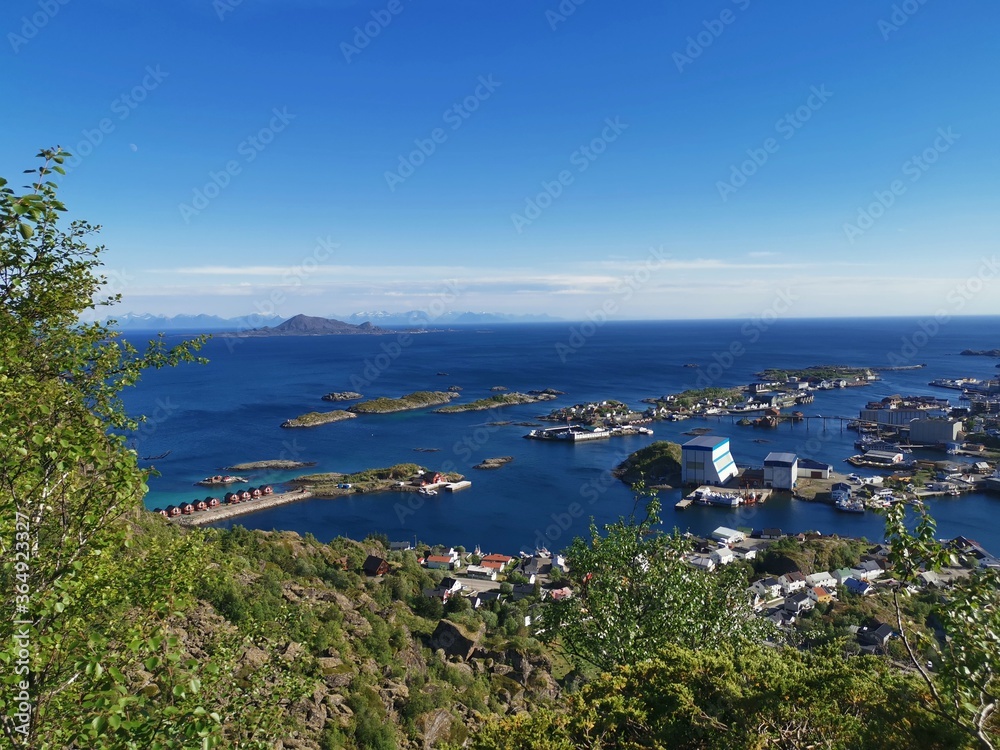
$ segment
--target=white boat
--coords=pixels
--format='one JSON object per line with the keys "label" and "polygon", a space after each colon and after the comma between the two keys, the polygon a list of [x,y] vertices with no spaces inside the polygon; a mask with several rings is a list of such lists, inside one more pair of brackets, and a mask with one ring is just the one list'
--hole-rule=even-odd
{"label": "white boat", "polygon": [[434,496],[438,495],[437,490],[429,488],[420,488],[418,491],[419,494],[427,496]]}

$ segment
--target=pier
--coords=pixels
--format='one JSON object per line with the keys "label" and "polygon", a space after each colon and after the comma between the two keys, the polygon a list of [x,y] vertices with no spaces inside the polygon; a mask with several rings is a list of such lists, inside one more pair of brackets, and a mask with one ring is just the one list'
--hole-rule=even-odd
{"label": "pier", "polygon": [[170,520],[184,526],[200,526],[215,523],[293,502],[313,498],[313,493],[302,490],[296,491],[266,496],[243,502],[223,505],[194,513],[190,515],[183,515],[170,518]]}

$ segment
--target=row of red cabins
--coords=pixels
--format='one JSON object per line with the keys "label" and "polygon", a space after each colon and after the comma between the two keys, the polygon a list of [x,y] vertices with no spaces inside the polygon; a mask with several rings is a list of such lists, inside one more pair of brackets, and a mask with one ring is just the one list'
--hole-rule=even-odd
{"label": "row of red cabins", "polygon": [[[191,515],[197,511],[203,511],[220,505],[220,500],[215,497],[207,497],[203,500],[197,500],[193,502],[186,502],[179,505],[170,505],[165,509],[157,508],[152,511],[166,517],[176,517],[182,515]],[[225,495],[224,504],[232,505],[253,500],[273,493],[272,487],[268,485],[237,492],[230,492]]]}

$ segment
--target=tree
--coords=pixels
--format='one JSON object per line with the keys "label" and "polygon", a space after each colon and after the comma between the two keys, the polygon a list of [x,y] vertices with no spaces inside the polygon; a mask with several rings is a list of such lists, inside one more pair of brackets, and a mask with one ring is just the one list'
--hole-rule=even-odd
{"label": "tree", "polygon": [[995,570],[977,570],[953,584],[948,593],[930,609],[939,630],[937,638],[927,635],[905,616],[901,599],[908,595],[906,586],[914,581],[922,569],[939,570],[944,564],[957,563],[955,555],[933,536],[937,525],[923,506],[917,511],[915,521],[911,521],[905,505],[897,504],[886,510],[886,536],[891,550],[889,559],[901,584],[893,590],[897,628],[910,662],[927,687],[930,695],[930,709],[968,733],[986,750],[992,750],[997,744],[997,730],[993,725],[1000,689],[1000,577]]}
{"label": "tree", "polygon": [[574,597],[549,604],[543,612],[542,637],[562,648],[578,666],[608,670],[617,666],[637,663],[672,643],[693,647],[712,647],[733,639],[763,639],[770,631],[767,622],[755,616],[746,593],[747,582],[738,569],[709,573],[695,570],[684,560],[691,544],[675,531],[670,535],[657,531],[660,505],[641,483],[635,486],[637,504],[646,501],[646,516],[638,521],[634,515],[605,527],[603,536],[592,523],[590,542],[577,537],[567,552]]}
{"label": "tree", "polygon": [[161,336],[141,353],[106,325],[80,323],[81,315],[118,300],[99,298],[106,279],[98,273],[102,247],[90,248],[86,239],[100,228],[78,220],[64,228],[52,173],[62,173],[65,151],[44,150],[26,193],[18,194],[0,177],[0,416],[0,597],[9,616],[0,621],[0,661],[3,665],[0,729],[8,746],[28,748],[109,747],[214,747],[225,739],[251,747],[271,725],[261,707],[284,685],[281,667],[274,679],[236,671],[245,640],[232,632],[205,637],[202,645],[214,654],[211,660],[190,659],[190,635],[183,633],[184,613],[194,605],[191,591],[208,566],[203,539],[199,534],[183,534],[143,511],[147,473],[126,445],[126,434],[139,423],[127,416],[119,398],[122,389],[136,383],[144,369],[193,361],[203,339],[168,348]]}

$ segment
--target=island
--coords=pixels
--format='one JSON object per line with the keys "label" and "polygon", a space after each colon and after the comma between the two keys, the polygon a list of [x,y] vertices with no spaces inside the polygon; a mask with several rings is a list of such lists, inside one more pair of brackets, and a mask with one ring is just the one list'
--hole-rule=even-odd
{"label": "island", "polygon": [[476,465],[472,468],[483,470],[497,469],[513,461],[515,459],[511,456],[506,456],[502,457],[488,458]]}
{"label": "island", "polygon": [[977,350],[967,349],[960,352],[961,355],[966,356],[1000,357],[1000,349],[982,350]]}
{"label": "island", "polygon": [[528,394],[536,396],[543,395],[549,395],[554,396],[565,395],[565,392],[556,389],[550,388],[547,388],[539,390],[535,389],[527,391]]}
{"label": "island", "polygon": [[228,332],[223,332],[217,335],[227,337],[301,336],[342,335],[353,335],[364,334],[375,335],[395,333],[395,331],[380,328],[367,321],[358,325],[337,320],[299,314],[294,316],[274,327],[267,326],[240,331]]}
{"label": "island", "polygon": [[464,478],[461,474],[454,473],[440,474],[413,463],[401,463],[389,467],[369,469],[353,473],[328,472],[301,476],[291,480],[290,484],[297,487],[315,497],[324,498],[336,498],[355,493],[367,493],[391,491],[430,493],[434,491],[426,488],[444,484],[461,482]]}
{"label": "island", "polygon": [[306,462],[282,459],[275,459],[241,463],[226,467],[226,470],[233,471],[277,470],[292,470],[314,466],[316,462]]}
{"label": "island", "polygon": [[284,428],[296,428],[313,427],[335,422],[356,418],[356,414],[346,411],[338,410],[327,412],[310,412],[293,419],[287,420],[280,425]]}
{"label": "island", "polygon": [[555,395],[547,394],[532,395],[516,392],[511,392],[492,396],[467,403],[450,405],[434,411],[438,413],[458,413],[470,411],[479,411],[508,406],[535,403],[555,399]]}
{"label": "island", "polygon": [[792,378],[799,380],[820,381],[839,381],[843,380],[859,383],[866,383],[878,379],[872,368],[840,365],[819,365],[796,369],[787,369],[769,368],[754,374],[763,381],[777,381],[784,382]]}
{"label": "island", "polygon": [[363,398],[363,395],[359,393],[351,391],[344,392],[334,392],[323,395],[321,400],[336,402],[354,400]]}
{"label": "island", "polygon": [[680,486],[681,481],[681,448],[679,444],[667,441],[657,441],[631,454],[614,469],[613,474],[627,484],[631,485],[644,480],[649,486],[668,487]]}
{"label": "island", "polygon": [[351,407],[350,411],[359,414],[372,414],[391,413],[424,408],[447,403],[458,395],[453,392],[427,391],[419,391],[395,399],[382,397],[360,403]]}

